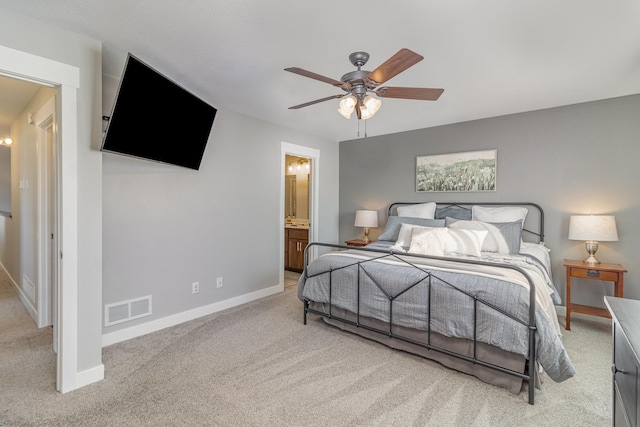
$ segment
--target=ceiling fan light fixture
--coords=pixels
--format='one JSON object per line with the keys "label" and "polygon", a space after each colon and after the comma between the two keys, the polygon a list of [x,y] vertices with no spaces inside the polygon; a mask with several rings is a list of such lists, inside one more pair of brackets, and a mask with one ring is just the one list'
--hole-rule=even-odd
{"label": "ceiling fan light fixture", "polygon": [[352,114],[357,103],[356,97],[352,95],[343,98],[340,102],[338,111],[341,115],[347,119],[350,119],[351,115]]}
{"label": "ceiling fan light fixture", "polygon": [[361,108],[361,115],[363,120],[373,117],[380,108],[381,106],[381,101],[378,99],[371,96],[366,96],[363,101]]}

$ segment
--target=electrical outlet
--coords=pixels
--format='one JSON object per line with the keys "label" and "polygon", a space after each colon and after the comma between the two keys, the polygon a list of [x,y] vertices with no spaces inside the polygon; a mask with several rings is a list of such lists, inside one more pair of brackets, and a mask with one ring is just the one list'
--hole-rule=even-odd
{"label": "electrical outlet", "polygon": [[200,293],[199,292],[199,286],[200,286],[199,282],[193,282],[192,285],[192,294]]}
{"label": "electrical outlet", "polygon": [[223,285],[223,277],[218,277],[216,280],[216,284],[217,288],[221,288]]}

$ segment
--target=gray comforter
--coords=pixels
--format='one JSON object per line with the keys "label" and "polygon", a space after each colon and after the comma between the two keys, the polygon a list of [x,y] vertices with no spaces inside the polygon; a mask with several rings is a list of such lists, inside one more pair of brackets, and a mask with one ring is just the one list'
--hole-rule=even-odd
{"label": "gray comforter", "polygon": [[[480,341],[496,346],[506,351],[528,356],[529,284],[522,274],[514,270],[407,256],[388,256],[383,259],[377,259],[381,254],[355,250],[327,253],[311,263],[299,281],[298,298],[328,304],[331,297],[334,306],[387,322],[392,315],[393,324],[420,330],[431,330],[446,336],[473,339],[474,297],[484,302],[477,305],[477,336]],[[538,362],[554,381],[560,382],[574,376],[575,370],[560,339],[560,331],[551,298],[555,290],[538,264],[531,262],[522,256],[509,256],[494,260],[511,263],[525,269],[535,283],[536,297],[536,351]],[[512,317],[506,316],[491,307],[505,311]],[[357,295],[360,281],[360,300]],[[513,319],[523,320],[524,325]]]}

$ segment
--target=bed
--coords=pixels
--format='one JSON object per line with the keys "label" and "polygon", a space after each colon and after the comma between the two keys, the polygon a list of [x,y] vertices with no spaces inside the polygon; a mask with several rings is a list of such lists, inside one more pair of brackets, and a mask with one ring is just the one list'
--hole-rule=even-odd
{"label": "bed", "polygon": [[[298,297],[303,303],[305,325],[309,314],[319,315],[326,323],[401,350],[414,353],[518,394],[528,385],[528,402],[534,404],[534,389],[540,386],[545,374],[558,383],[575,375],[575,370],[564,348],[554,306],[561,302],[551,277],[549,251],[544,245],[544,214],[541,207],[533,203],[415,203],[403,202],[390,205],[386,226],[377,241],[361,248],[313,242],[305,249],[305,267],[298,284]],[[309,254],[313,250],[324,253],[308,264]]]}

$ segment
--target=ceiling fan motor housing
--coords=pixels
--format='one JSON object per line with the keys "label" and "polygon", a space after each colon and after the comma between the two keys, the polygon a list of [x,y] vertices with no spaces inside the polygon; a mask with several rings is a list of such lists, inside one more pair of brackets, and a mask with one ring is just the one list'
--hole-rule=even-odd
{"label": "ceiling fan motor housing", "polygon": [[367,87],[365,86],[364,79],[371,73],[368,71],[362,70],[358,70],[347,73],[341,77],[341,82],[349,83],[350,89],[346,91],[349,92],[358,98],[364,97],[367,92]]}
{"label": "ceiling fan motor housing", "polygon": [[369,54],[366,52],[354,52],[349,55],[349,59],[352,64],[358,68],[357,70],[345,74],[341,77],[341,81],[345,83],[349,83],[349,89],[344,89],[360,100],[362,100],[370,88],[366,88],[365,79],[370,73],[369,71],[361,70],[361,67],[365,65],[369,58]]}

